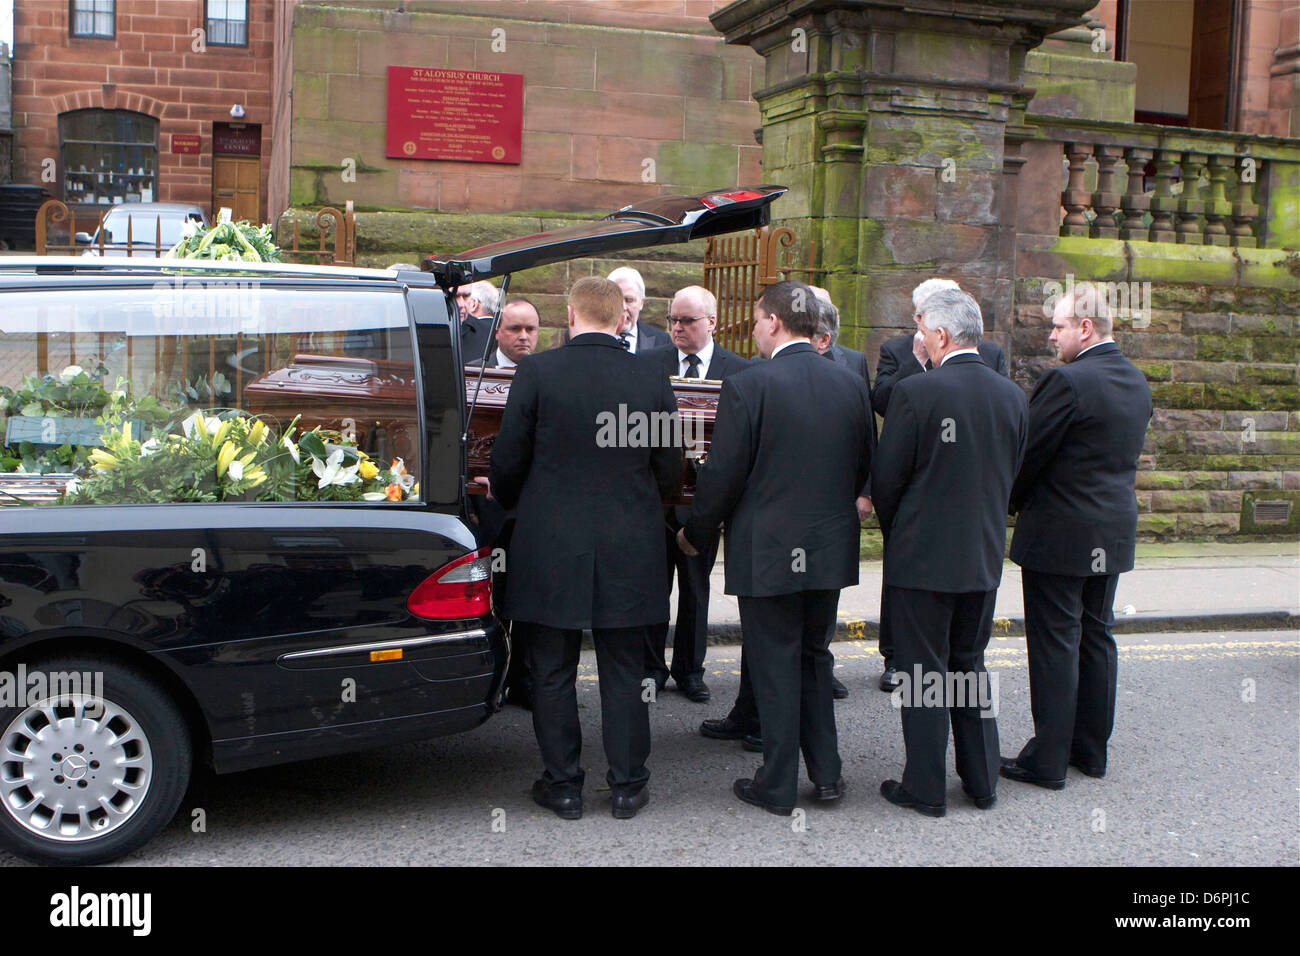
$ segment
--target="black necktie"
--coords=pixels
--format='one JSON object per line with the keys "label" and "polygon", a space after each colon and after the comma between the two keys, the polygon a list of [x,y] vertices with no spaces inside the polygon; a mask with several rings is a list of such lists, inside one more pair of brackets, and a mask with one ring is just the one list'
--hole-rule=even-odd
{"label": "black necktie", "polygon": [[631,351],[631,344],[629,334],[626,332],[621,332],[618,337],[621,347],[625,350]]}
{"label": "black necktie", "polygon": [[691,354],[686,356],[686,361],[688,365],[688,369],[684,377],[687,378],[700,378],[700,360],[698,354]]}

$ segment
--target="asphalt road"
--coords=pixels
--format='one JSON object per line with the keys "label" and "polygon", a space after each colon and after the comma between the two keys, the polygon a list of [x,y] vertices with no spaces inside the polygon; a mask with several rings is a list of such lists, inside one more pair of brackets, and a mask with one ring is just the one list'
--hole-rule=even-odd
{"label": "asphalt road", "polygon": [[[1058,793],[1001,780],[997,808],[981,813],[964,799],[949,760],[949,814],[939,821],[888,805],[877,793],[881,780],[901,774],[903,750],[898,715],[874,684],[881,667],[873,646],[854,641],[835,645],[838,676],[851,688],[851,698],[836,705],[848,795],[837,805],[822,808],[804,799],[794,818],[775,817],[733,798],[732,779],[751,775],[759,760],[736,743],[707,740],[696,732],[701,718],[724,715],[738,684],[738,647],[711,648],[707,667],[713,702],[696,705],[668,689],[652,707],[651,804],[631,821],[612,820],[605,788],[594,656],[584,652],[578,692],[585,734],[586,814],[580,821],[564,821],[532,804],[528,789],[540,769],[529,713],[510,706],[482,727],[458,736],[214,778],[196,797],[206,816],[206,832],[193,832],[191,809],[123,865],[477,864],[498,865],[1002,865],[1047,864],[1195,866],[1295,864],[1300,858],[1297,791],[1300,780],[1300,643],[1295,632],[1148,634],[1121,637],[1119,701],[1108,776],[1098,781],[1071,771],[1066,789]],[[999,677],[1003,753],[1015,753],[1032,729],[1023,638],[995,639],[987,661]],[[22,865],[0,854],[0,865]]]}

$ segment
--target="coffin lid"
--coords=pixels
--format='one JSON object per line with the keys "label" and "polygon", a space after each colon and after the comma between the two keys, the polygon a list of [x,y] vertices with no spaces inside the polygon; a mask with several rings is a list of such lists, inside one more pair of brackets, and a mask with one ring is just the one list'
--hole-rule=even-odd
{"label": "coffin lid", "polygon": [[787,187],[764,185],[718,189],[695,195],[654,197],[625,207],[599,220],[487,245],[449,256],[428,256],[422,262],[423,271],[432,272],[443,289],[551,263],[617,251],[680,242],[760,227],[768,222],[770,202],[787,192]]}

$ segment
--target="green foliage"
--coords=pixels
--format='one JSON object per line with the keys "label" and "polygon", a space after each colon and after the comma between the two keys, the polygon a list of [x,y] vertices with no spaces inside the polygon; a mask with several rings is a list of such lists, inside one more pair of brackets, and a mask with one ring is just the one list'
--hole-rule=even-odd
{"label": "green foliage", "polygon": [[221,221],[206,229],[197,228],[184,234],[179,242],[168,251],[166,258],[181,258],[227,260],[257,262],[281,262],[280,251],[274,242],[273,230],[270,224],[254,226],[244,219],[237,222]]}

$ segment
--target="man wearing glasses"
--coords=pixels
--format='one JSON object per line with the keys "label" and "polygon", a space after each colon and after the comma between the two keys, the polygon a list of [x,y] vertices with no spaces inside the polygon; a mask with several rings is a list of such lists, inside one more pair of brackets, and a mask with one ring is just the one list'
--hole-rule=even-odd
{"label": "man wearing glasses", "polygon": [[[661,691],[670,675],[678,688],[689,700],[702,703],[710,700],[710,692],[703,679],[707,637],[710,577],[719,544],[716,535],[709,547],[694,557],[685,555],[675,544],[676,533],[690,513],[686,506],[668,506],[666,513],[668,583],[670,590],[675,569],[679,592],[671,671],[666,662],[667,622],[650,627],[646,658],[647,676],[653,678]],[[717,318],[716,296],[701,286],[688,286],[676,292],[669,309],[667,322],[673,347],[642,353],[646,360],[658,363],[669,375],[689,379],[719,380],[750,365],[746,359],[721,347],[713,339]]]}

